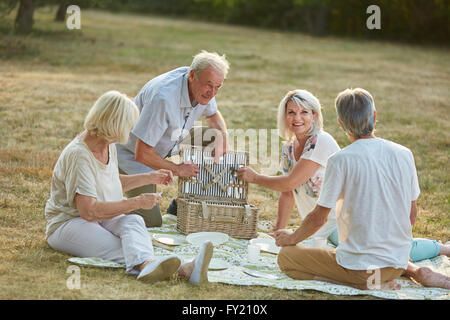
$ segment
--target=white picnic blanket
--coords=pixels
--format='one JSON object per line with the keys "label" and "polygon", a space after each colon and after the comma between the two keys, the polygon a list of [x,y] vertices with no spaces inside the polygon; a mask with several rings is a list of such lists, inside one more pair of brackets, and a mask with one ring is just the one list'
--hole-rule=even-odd
{"label": "white picnic blanket", "polygon": [[[369,295],[381,298],[392,299],[407,299],[422,300],[426,299],[441,300],[450,300],[450,290],[435,288],[426,288],[404,278],[398,280],[402,287],[400,290],[359,290],[354,288],[320,281],[293,280],[281,272],[277,264],[277,256],[274,254],[261,252],[258,263],[249,263],[247,256],[247,248],[249,240],[230,238],[227,242],[215,247],[211,264],[226,264],[229,268],[222,270],[209,270],[208,277],[210,282],[223,283],[234,285],[257,286],[268,286],[281,289],[296,290],[315,290],[336,295]],[[198,247],[191,246],[187,241],[177,246],[166,246],[153,240],[156,256],[163,256],[169,254],[176,254],[185,262],[190,261],[198,254]],[[439,256],[433,259],[421,261],[415,264],[422,266],[427,266],[434,270],[450,276],[450,259],[445,256]],[[149,232],[153,234],[165,234],[178,235],[181,239],[185,237],[176,231],[176,216],[165,214],[163,218],[163,226],[158,228],[148,228]],[[84,266],[123,268],[125,266],[109,261],[105,261],[98,258],[74,258],[69,258],[69,262]],[[277,279],[258,278],[247,274],[243,270],[254,270],[277,276]],[[267,234],[269,222],[261,221],[259,225],[259,238],[271,237]],[[312,246],[311,240],[307,239],[301,244]]]}

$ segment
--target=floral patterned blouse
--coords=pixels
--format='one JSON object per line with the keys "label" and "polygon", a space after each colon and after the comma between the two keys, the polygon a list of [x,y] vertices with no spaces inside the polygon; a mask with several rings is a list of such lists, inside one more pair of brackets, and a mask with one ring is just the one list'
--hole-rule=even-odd
{"label": "floral patterned blouse", "polygon": [[[306,142],[299,160],[304,159],[314,161],[320,165],[319,169],[314,173],[312,177],[303,184],[294,190],[293,193],[298,210],[302,220],[313,210],[316,205],[320,192],[325,173],[326,164],[329,157],[341,149],[333,137],[325,131],[319,131],[318,133],[309,137]],[[294,152],[294,147],[295,137],[283,145],[281,153],[281,167],[284,175],[288,175],[297,163]],[[334,209],[329,216],[330,225],[327,228],[328,222],[314,235],[316,236],[321,230],[327,233],[333,224],[335,228],[335,220]]]}
{"label": "floral patterned blouse", "polygon": [[[296,163],[294,151],[294,139],[291,142],[285,145],[282,152],[283,166],[282,164],[283,173],[287,175],[293,168]],[[318,170],[306,183],[305,187],[308,195],[312,197],[317,198],[318,197],[323,178],[322,170]],[[317,142],[317,134],[310,137],[306,142],[302,153],[301,158],[309,158],[305,157],[314,150]],[[293,190],[298,193],[297,189]]]}

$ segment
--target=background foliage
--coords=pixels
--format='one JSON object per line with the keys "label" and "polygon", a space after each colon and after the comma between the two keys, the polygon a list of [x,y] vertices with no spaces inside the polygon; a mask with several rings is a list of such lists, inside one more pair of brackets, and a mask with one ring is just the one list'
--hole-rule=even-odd
{"label": "background foliage", "polygon": [[[10,9],[20,4],[26,3],[36,6],[60,4],[60,8],[72,4],[78,4],[81,8],[93,7],[115,11],[124,11],[192,17],[203,20],[284,30],[301,31],[317,36],[330,35],[336,35],[369,39],[385,39],[402,41],[426,43],[445,44],[449,42],[450,26],[450,1],[446,0],[295,0],[162,0],[75,0],[71,1],[63,0],[1,0],[0,10]],[[366,13],[366,8],[371,5],[378,5],[381,10],[381,30],[369,30],[366,26],[366,21],[370,14]],[[25,28],[25,32],[31,31]]]}
{"label": "background foliage", "polygon": [[[274,0],[268,1],[252,0],[122,0],[105,0],[96,2],[96,6],[106,9],[121,10],[127,10],[177,15],[189,15],[208,20],[220,22],[286,30],[302,31],[315,35],[325,35],[330,34],[357,37],[426,42],[448,42],[450,31],[450,1],[442,0]],[[381,30],[370,30],[365,27],[368,16],[366,10],[369,5],[378,5],[381,10]]]}

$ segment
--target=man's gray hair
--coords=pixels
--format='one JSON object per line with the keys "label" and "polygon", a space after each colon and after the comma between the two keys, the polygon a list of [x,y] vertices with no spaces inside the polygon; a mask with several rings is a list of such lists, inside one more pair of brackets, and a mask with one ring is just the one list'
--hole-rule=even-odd
{"label": "man's gray hair", "polygon": [[211,66],[223,74],[224,79],[226,79],[230,66],[230,65],[226,58],[225,54],[221,56],[215,52],[213,53],[203,50],[195,56],[191,64],[190,69],[195,71],[195,75],[198,77],[201,71],[207,67]]}
{"label": "man's gray hair", "polygon": [[357,88],[353,89],[347,89],[339,93],[335,101],[336,112],[343,128],[345,132],[354,137],[358,138],[369,135],[374,131],[375,123],[375,110],[376,112],[374,101],[372,95],[367,91],[361,88]]}

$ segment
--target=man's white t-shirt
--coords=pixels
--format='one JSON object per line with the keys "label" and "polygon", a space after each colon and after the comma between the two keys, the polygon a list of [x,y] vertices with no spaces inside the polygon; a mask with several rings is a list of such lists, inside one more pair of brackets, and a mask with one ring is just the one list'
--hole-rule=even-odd
{"label": "man's white t-shirt", "polygon": [[60,226],[65,222],[75,217],[80,217],[79,213],[75,206],[74,199],[76,193],[87,196],[93,197],[100,201],[119,201],[123,199],[122,187],[119,176],[116,148],[113,144],[109,144],[109,160],[107,165],[96,159],[84,141],[77,136],[63,150],[57,162],[53,171],[51,186],[51,193],[45,207],[45,217],[47,221],[46,234],[47,238]]}
{"label": "man's white t-shirt", "polygon": [[[299,214],[302,219],[305,219],[308,214],[315,208],[317,202],[324,176],[326,164],[329,157],[341,149],[333,137],[325,131],[322,130],[315,134],[309,137],[305,143],[302,154],[299,160],[303,159],[313,161],[321,165],[309,180],[292,191]],[[281,165],[283,174],[288,175],[297,163],[294,152],[294,139],[283,145],[281,155]],[[318,230],[312,237],[322,237],[327,238],[335,230],[336,226],[335,210],[333,209],[329,214],[327,223]]]}
{"label": "man's white t-shirt", "polygon": [[359,139],[342,150],[330,157],[327,164],[325,176],[318,202],[323,207],[332,208],[336,207],[336,213],[339,236],[339,245],[336,250],[336,258],[339,265],[352,270],[371,270],[379,268],[389,267],[407,269],[411,245],[412,231],[410,219],[411,203],[418,198],[420,191],[413,155],[409,149],[393,142],[378,138]]}

